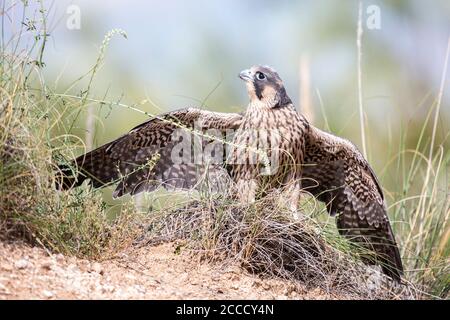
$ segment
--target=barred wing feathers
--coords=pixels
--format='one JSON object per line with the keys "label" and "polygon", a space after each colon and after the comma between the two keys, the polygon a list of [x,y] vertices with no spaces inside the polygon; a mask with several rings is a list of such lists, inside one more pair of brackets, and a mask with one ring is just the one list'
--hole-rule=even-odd
{"label": "barred wing feathers", "polygon": [[375,254],[364,258],[366,262],[381,265],[383,271],[394,279],[399,281],[403,270],[401,259],[388,217],[382,190],[378,181],[372,169],[356,147],[348,141],[322,131],[312,126],[307,142],[305,160],[303,171],[303,187],[321,201],[326,203],[328,211],[331,215],[337,215],[337,226],[340,233],[350,239],[371,250]]}
{"label": "barred wing feathers", "polygon": [[106,144],[77,158],[71,166],[64,165],[60,166],[61,175],[60,182],[60,188],[67,189],[81,185],[88,178],[94,187],[101,187],[115,182],[119,183],[112,196],[117,197],[130,193],[135,194],[146,190],[151,191],[161,185],[169,189],[188,189],[194,187],[206,173],[210,176],[215,176],[209,180],[214,181],[227,178],[226,173],[222,167],[210,165],[206,171],[206,165],[201,165],[190,162],[174,163],[171,157],[174,145],[180,141],[173,138],[176,137],[175,130],[179,129],[186,132],[197,126],[203,129],[216,129],[220,130],[235,129],[240,125],[242,116],[238,114],[213,112],[194,108],[187,108],[163,114],[157,117],[152,118],[136,127],[126,134],[113,141]]}

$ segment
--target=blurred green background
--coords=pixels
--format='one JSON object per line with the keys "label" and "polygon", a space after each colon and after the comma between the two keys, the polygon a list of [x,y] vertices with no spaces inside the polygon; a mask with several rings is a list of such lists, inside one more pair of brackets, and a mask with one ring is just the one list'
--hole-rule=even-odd
{"label": "blurred green background", "polygon": [[[307,116],[317,126],[349,139],[361,148],[358,106],[356,34],[358,15],[358,1],[180,1],[59,0],[43,1],[48,15],[47,27],[50,35],[45,51],[43,72],[47,83],[55,92],[66,92],[71,84],[87,72],[96,62],[103,38],[112,28],[120,28],[126,31],[128,38],[114,37],[107,48],[105,58],[93,81],[89,97],[133,105],[149,97],[154,103],[141,105],[140,109],[154,113],[190,106],[202,106],[211,110],[236,112],[244,110],[247,100],[245,87],[237,77],[239,71],[255,64],[265,64],[274,67],[284,80],[288,92],[299,110],[303,110],[300,85],[301,74],[310,80],[305,95],[309,95]],[[446,0],[429,2],[417,1],[362,1],[362,20],[364,31],[362,41],[362,67],[363,103],[366,114],[366,129],[369,160],[385,186],[392,190],[402,178],[386,168],[394,157],[406,131],[406,146],[415,149],[420,132],[438,94],[450,29],[450,2]],[[97,103],[93,109],[99,120],[95,127],[94,145],[100,145],[118,136],[146,119],[145,115],[116,107],[108,108]],[[448,158],[450,123],[450,94],[444,91],[436,139],[437,145],[443,144]],[[5,1],[12,24],[1,29],[4,33],[13,35],[21,18],[21,1]],[[66,24],[71,15],[67,10],[73,4],[80,10],[80,29],[69,29]],[[374,5],[380,10],[380,29],[369,29],[366,24],[371,15],[366,9]],[[66,93],[77,94],[86,88],[90,77],[85,77]],[[78,121],[74,132],[85,140],[86,120]],[[31,20],[40,4],[31,1],[28,11]],[[432,126],[428,124],[425,135],[429,137]],[[430,141],[426,137],[423,147]]]}

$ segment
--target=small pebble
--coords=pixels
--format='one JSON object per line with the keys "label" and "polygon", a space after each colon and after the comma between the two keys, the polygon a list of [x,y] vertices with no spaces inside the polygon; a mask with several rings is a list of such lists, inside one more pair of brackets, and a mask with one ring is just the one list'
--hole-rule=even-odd
{"label": "small pebble", "polygon": [[97,262],[96,262],[91,265],[91,271],[98,273],[98,274],[103,275],[104,273],[104,272],[103,268],[101,264]]}
{"label": "small pebble", "polygon": [[46,261],[41,264],[41,268],[45,269],[46,270],[51,270],[52,268],[52,263],[50,261]]}
{"label": "small pebble", "polygon": [[20,270],[25,269],[29,266],[29,262],[28,261],[24,259],[19,259],[21,260],[17,260],[14,265],[15,265],[16,268]]}
{"label": "small pebble", "polygon": [[54,293],[50,291],[46,290],[43,290],[42,293],[47,299],[49,299],[53,297],[54,295]]}

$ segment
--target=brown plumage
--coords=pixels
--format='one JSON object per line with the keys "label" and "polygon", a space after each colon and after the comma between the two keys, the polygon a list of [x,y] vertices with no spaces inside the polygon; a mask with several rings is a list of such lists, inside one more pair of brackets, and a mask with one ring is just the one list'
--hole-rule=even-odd
{"label": "brown plumage", "polygon": [[311,125],[307,139],[302,185],[305,191],[309,192],[326,204],[329,214],[333,216],[337,214],[336,221],[339,232],[351,240],[371,250],[375,255],[364,256],[364,261],[370,264],[379,264],[384,272],[396,281],[400,281],[403,270],[401,258],[391,227],[387,214],[383,193],[375,174],[358,149],[351,142],[322,131]]}
{"label": "brown plumage", "polygon": [[[302,190],[310,193],[326,204],[329,213],[336,216],[339,233],[369,249],[374,253],[364,257],[365,262],[380,265],[386,274],[399,282],[403,269],[399,253],[388,218],[382,190],[372,169],[356,147],[348,141],[322,131],[310,125],[304,117],[296,111],[278,74],[269,67],[256,66],[239,74],[245,82],[251,100],[244,114],[213,112],[190,108],[167,113],[151,119],[136,127],[127,134],[77,158],[72,165],[60,165],[61,178],[59,182],[60,188],[66,189],[80,185],[88,178],[94,187],[100,187],[116,182],[120,182],[112,196],[119,197],[128,193],[134,194],[144,191],[152,191],[161,185],[169,189],[186,189],[208,187],[216,191],[223,191],[231,183],[234,196],[243,202],[251,202],[277,188],[283,189],[288,198],[290,209],[296,214],[298,201]],[[202,137],[199,144],[202,149],[209,144],[228,146],[227,152],[219,153],[215,148],[215,161],[196,160],[188,136]],[[235,130],[230,140],[224,135],[231,130]],[[180,147],[182,140],[187,140],[190,144]]]}
{"label": "brown plumage", "polygon": [[[205,128],[214,128],[219,130],[234,129],[238,128],[242,120],[242,116],[238,114],[209,112],[193,108],[189,108],[167,113],[151,119],[134,128],[127,134],[92,151],[78,157],[71,166],[63,165],[59,167],[64,177],[61,181],[61,189],[67,189],[81,185],[86,179],[90,179],[90,183],[96,188],[119,182],[113,194],[114,199],[129,193],[133,195],[143,191],[151,191],[161,186],[170,189],[188,189],[194,187],[202,177],[205,171],[203,166],[187,161],[178,164],[172,160],[172,154],[174,147],[183,137],[177,135],[187,129],[194,129],[194,124],[198,124]],[[208,169],[208,174],[214,174],[218,175],[224,170],[216,166]],[[156,154],[158,161],[152,164],[152,159]]]}

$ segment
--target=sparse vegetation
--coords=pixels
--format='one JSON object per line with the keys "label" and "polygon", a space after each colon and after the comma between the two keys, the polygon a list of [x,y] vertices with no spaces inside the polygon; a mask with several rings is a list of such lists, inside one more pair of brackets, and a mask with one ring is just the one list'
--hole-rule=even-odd
{"label": "sparse vegetation", "polygon": [[[448,298],[450,287],[449,238],[450,198],[449,169],[450,155],[445,143],[450,134],[446,132],[444,141],[435,141],[437,122],[447,66],[443,67],[442,87],[423,125],[415,148],[411,149],[406,142],[409,134],[406,129],[399,146],[391,145],[392,161],[387,164],[385,170],[398,175],[398,189],[387,193],[395,234],[402,252],[408,286],[395,287],[383,281],[374,285],[366,268],[355,258],[360,252],[337,235],[333,220],[317,218],[323,211],[322,207],[314,205],[300,221],[293,222],[285,211],[268,198],[251,206],[242,206],[231,201],[206,198],[170,209],[155,210],[142,215],[129,203],[123,203],[118,209],[105,204],[101,191],[91,189],[87,186],[65,192],[55,191],[55,173],[58,164],[74,157],[84,146],[82,140],[70,130],[89,104],[96,104],[89,97],[93,78],[97,72],[109,40],[114,33],[124,34],[119,30],[108,34],[95,65],[85,76],[89,81],[88,88],[73,99],[73,85],[65,92],[56,92],[42,80],[41,71],[44,66],[43,55],[48,37],[45,26],[46,14],[43,7],[37,22],[25,21],[13,42],[2,41],[0,64],[0,236],[4,239],[25,239],[55,252],[96,259],[109,257],[138,239],[139,245],[184,238],[188,249],[218,263],[238,263],[251,272],[298,281],[327,290],[346,291],[359,298]],[[25,51],[19,46],[23,30],[35,33],[35,43]],[[312,199],[306,198],[303,207],[307,208]],[[427,136],[431,125],[433,135]],[[101,99],[101,105],[111,104]]]}
{"label": "sparse vegetation", "polygon": [[420,294],[413,285],[395,285],[374,269],[371,273],[357,256],[366,252],[363,248],[352,246],[335,232],[334,225],[318,222],[306,214],[299,220],[294,220],[290,212],[278,204],[279,195],[274,194],[250,205],[243,205],[226,199],[201,199],[170,210],[154,212],[148,218],[148,231],[137,241],[138,245],[152,245],[182,239],[186,242],[179,250],[188,249],[215,263],[238,264],[252,273],[271,278],[275,277],[306,285],[311,288],[319,287],[327,292],[352,296],[357,299],[397,299],[418,297]]}
{"label": "sparse vegetation", "polygon": [[[56,192],[54,184],[56,164],[61,162],[64,154],[69,157],[73,156],[73,150],[83,144],[74,135],[64,133],[64,123],[60,119],[67,110],[83,110],[84,104],[71,104],[66,101],[52,98],[50,89],[42,81],[41,69],[44,65],[42,55],[47,39],[41,34],[47,31],[30,27],[30,22],[23,24],[16,42],[4,43],[1,49],[0,106],[0,227],[2,238],[20,237],[61,253],[93,258],[100,258],[125,246],[130,238],[133,228],[131,217],[135,215],[130,207],[124,206],[117,219],[108,214],[109,208],[102,201],[101,192],[83,188],[65,193]],[[20,51],[20,34],[26,30],[36,32],[34,44],[28,52]],[[40,22],[47,20],[42,8]],[[37,59],[33,58],[37,51]],[[94,67],[91,74],[96,73]]]}

